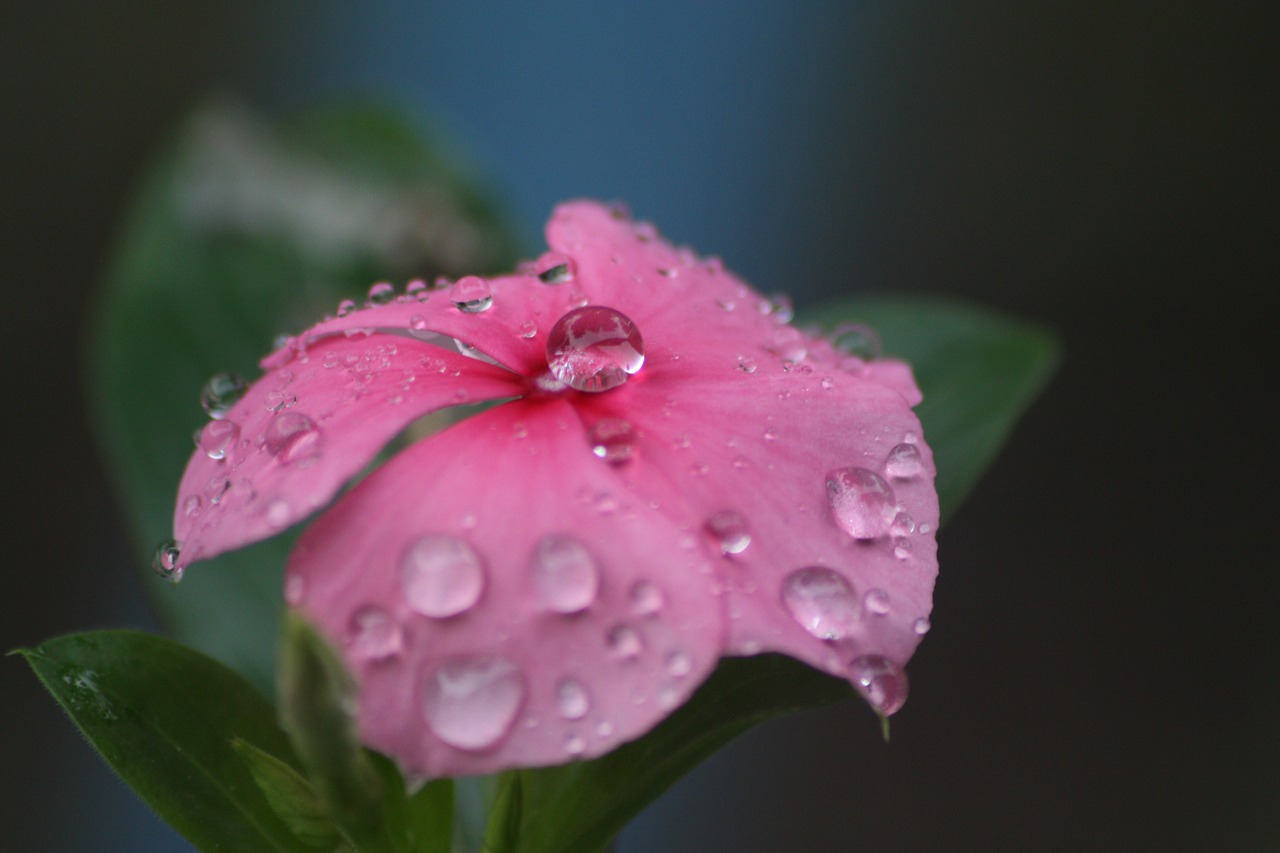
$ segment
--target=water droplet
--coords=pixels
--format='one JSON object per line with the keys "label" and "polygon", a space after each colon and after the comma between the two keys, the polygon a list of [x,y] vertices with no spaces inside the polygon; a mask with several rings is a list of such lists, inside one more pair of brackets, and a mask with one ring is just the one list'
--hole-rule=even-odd
{"label": "water droplet", "polygon": [[211,505],[218,505],[231,486],[230,480],[224,476],[219,475],[212,478],[206,485],[204,495]]}
{"label": "water droplet", "polygon": [[841,574],[822,566],[810,566],[792,572],[783,580],[782,593],[783,603],[796,621],[812,635],[824,640],[836,640],[845,637],[855,628],[859,615],[859,607],[853,586]]}
{"label": "water droplet", "polygon": [[284,412],[276,416],[268,425],[264,434],[264,446],[281,464],[310,463],[319,457],[321,446],[321,433],[311,418],[304,414],[296,412]]}
{"label": "water droplet", "polygon": [[532,320],[526,320],[521,323],[519,330],[520,337],[524,339],[533,339],[537,334],[538,328],[536,322]]}
{"label": "water droplet", "polygon": [[440,740],[458,749],[476,751],[493,747],[507,735],[525,700],[526,690],[524,673],[517,665],[500,656],[457,659],[444,663],[426,678],[423,691],[423,714],[428,725]]}
{"label": "water droplet", "polygon": [[739,355],[737,362],[737,369],[745,373],[752,374],[757,370],[757,363],[753,358]]}
{"label": "water droplet", "polygon": [[885,590],[876,588],[868,591],[864,597],[863,604],[866,612],[876,616],[881,616],[886,614],[891,610],[890,595]]}
{"label": "water droplet", "polygon": [[181,579],[184,571],[181,561],[181,551],[177,542],[170,540],[159,544],[154,552],[152,562],[152,569],[159,577],[176,583]]}
{"label": "water droplet", "polygon": [[906,701],[908,690],[907,678],[902,668],[887,658],[880,655],[864,655],[854,659],[849,665],[848,670],[850,680],[858,691],[877,713],[886,716],[890,716],[901,708]]}
{"label": "water droplet", "polygon": [[453,283],[450,290],[450,298],[459,311],[470,314],[483,312],[491,307],[493,300],[491,287],[487,281],[477,276],[466,276]]}
{"label": "water droplet", "polygon": [[769,312],[778,323],[789,323],[794,317],[794,309],[792,299],[788,294],[782,293],[775,293],[769,297],[768,303],[769,307]]}
{"label": "water droplet", "polygon": [[767,351],[772,353],[787,362],[793,363],[801,361],[808,355],[808,340],[804,334],[794,327],[790,326],[782,326],[775,331],[766,347]]}
{"label": "water droplet", "polygon": [[426,301],[429,297],[429,289],[426,282],[420,279],[414,279],[407,283],[405,290],[405,295],[419,301]]}
{"label": "water droplet", "polygon": [[384,305],[390,303],[395,299],[396,293],[394,286],[387,282],[379,282],[372,285],[369,290],[367,296],[369,302],[374,305]]}
{"label": "water droplet", "polygon": [[895,536],[901,537],[909,535],[915,531],[915,523],[913,517],[904,511],[896,514],[891,525],[890,532]]}
{"label": "water droplet", "polygon": [[406,549],[400,561],[399,571],[402,588],[410,607],[417,612],[433,618],[445,618],[461,614],[475,605],[482,595],[485,584],[484,569],[480,559],[467,543],[455,537],[441,534],[427,534],[413,541]]}
{"label": "water droplet", "polygon": [[598,737],[603,738],[608,738],[614,733],[614,727],[612,723],[606,720],[600,720],[595,727],[595,732]]}
{"label": "water droplet", "polygon": [[575,276],[575,263],[568,256],[558,252],[548,252],[541,257],[536,266],[536,275],[545,284],[560,284],[573,281]]}
{"label": "water droplet", "polygon": [[644,647],[642,639],[634,629],[624,623],[615,626],[609,631],[606,640],[611,655],[618,660],[634,660],[640,655]]}
{"label": "water droplet", "polygon": [[912,628],[915,634],[919,636],[922,636],[928,633],[931,627],[930,620],[926,617],[919,617],[913,621]]}
{"label": "water droplet", "polygon": [[628,317],[610,308],[589,305],[567,312],[553,327],[548,335],[546,350],[549,367],[558,380],[580,391],[603,392],[623,384],[629,376],[640,370],[644,362],[644,344],[639,330]]}
{"label": "water droplet", "polygon": [[268,393],[265,402],[265,406],[268,411],[274,412],[278,412],[286,408],[292,408],[297,402],[296,396],[280,390],[275,390]]}
{"label": "water droplet", "polygon": [[409,325],[410,331],[417,332],[427,331],[428,324],[424,316],[419,314],[415,314],[410,317]]}
{"label": "water droplet", "polygon": [[917,446],[913,444],[903,443],[895,446],[890,450],[885,465],[885,471],[890,477],[903,479],[914,477],[919,474],[922,468],[922,462],[920,452]]}
{"label": "water droplet", "polygon": [[660,589],[651,582],[642,580],[637,582],[631,587],[629,595],[632,611],[636,616],[647,617],[659,615],[665,604],[665,599]]}
{"label": "water droplet", "polygon": [[230,410],[244,395],[249,384],[241,377],[233,373],[225,372],[211,377],[201,391],[200,404],[209,417],[216,419],[223,419]]}
{"label": "water droplet", "polygon": [[880,336],[873,328],[864,324],[848,323],[836,327],[831,334],[830,340],[833,347],[841,353],[867,361],[879,359],[883,352]]}
{"label": "water droplet", "polygon": [[403,632],[400,625],[386,610],[374,605],[369,605],[360,608],[352,615],[348,630],[348,641],[351,654],[359,661],[381,660],[399,654],[403,647]]}
{"label": "water droplet", "polygon": [[930,533],[932,529],[932,525],[928,522],[924,522],[918,525],[918,529],[921,534],[926,534]]}
{"label": "water droplet", "polygon": [[544,537],[537,545],[530,566],[533,581],[540,601],[544,607],[555,612],[567,614],[580,612],[593,604],[599,584],[599,569],[595,560],[580,541],[569,536],[553,534]]}
{"label": "water droplet", "polygon": [[265,517],[268,525],[273,528],[280,529],[286,526],[291,521],[291,509],[289,504],[284,498],[274,498],[267,506],[265,510]]}
{"label": "water droplet", "polygon": [[727,313],[730,313],[736,310],[737,305],[736,301],[730,298],[717,298],[716,303],[721,309]]}
{"label": "water droplet", "polygon": [[824,376],[820,383],[821,388],[824,390],[832,390],[835,386],[835,381],[833,377],[829,376]]}
{"label": "water droplet", "polygon": [[197,495],[189,495],[184,499],[183,506],[184,515],[188,517],[192,517],[198,514],[202,507],[202,499]]}
{"label": "water droplet", "polygon": [[666,658],[666,668],[668,673],[675,678],[682,678],[688,675],[692,671],[693,665],[692,660],[688,653],[683,650],[677,649],[668,654]]}
{"label": "water droplet", "polygon": [[886,533],[897,512],[893,490],[883,478],[868,469],[852,467],[832,471],[826,477],[826,488],[836,521],[845,532],[857,539],[871,539]]}
{"label": "water droplet", "polygon": [[556,703],[561,716],[569,720],[578,720],[585,716],[590,709],[590,697],[585,687],[578,680],[567,678],[559,682],[556,689]]}
{"label": "water droplet", "polygon": [[612,465],[620,465],[632,459],[635,455],[636,433],[630,422],[620,418],[606,417],[594,423],[588,432],[593,454]]}
{"label": "water droplet", "polygon": [[339,304],[337,308],[337,315],[339,318],[347,316],[355,310],[356,306],[355,300],[347,299],[343,299]]}
{"label": "water droplet", "polygon": [[206,424],[200,433],[199,445],[210,459],[220,460],[225,457],[229,448],[238,440],[240,433],[240,428],[233,420],[213,420]]}
{"label": "water droplet", "polygon": [[564,745],[565,751],[572,755],[580,755],[584,753],[586,748],[585,740],[579,735],[575,733],[570,733],[565,736]]}
{"label": "water droplet", "polygon": [[706,522],[705,527],[707,531],[717,543],[724,554],[738,554],[745,550],[751,542],[751,534],[742,516],[734,510],[723,510],[712,515]]}
{"label": "water droplet", "polygon": [[668,711],[674,709],[679,703],[680,693],[674,685],[666,684],[661,687],[657,693],[655,699],[657,706],[663,710]]}

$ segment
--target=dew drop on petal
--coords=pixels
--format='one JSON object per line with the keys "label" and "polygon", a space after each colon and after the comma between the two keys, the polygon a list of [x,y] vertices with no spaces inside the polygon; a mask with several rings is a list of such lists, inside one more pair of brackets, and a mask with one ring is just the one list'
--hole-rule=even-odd
{"label": "dew drop on petal", "polygon": [[401,559],[399,570],[401,585],[409,605],[414,611],[433,618],[445,618],[461,614],[473,607],[481,597],[485,584],[485,574],[481,560],[467,543],[455,537],[441,534],[427,534],[413,541],[406,549]]}
{"label": "dew drop on petal", "polygon": [[206,485],[204,496],[212,506],[221,503],[223,497],[231,487],[231,482],[227,477],[218,475],[212,478]]}
{"label": "dew drop on petal", "polygon": [[368,605],[360,608],[352,615],[348,631],[349,650],[355,659],[362,661],[380,660],[399,654],[403,648],[403,632],[400,625],[386,610],[374,605]]}
{"label": "dew drop on petal", "polygon": [[611,655],[618,660],[635,660],[643,650],[644,644],[638,633],[631,627],[625,624],[620,624],[613,627],[609,632],[606,638],[607,645]]}
{"label": "dew drop on petal", "polygon": [[693,667],[692,660],[688,653],[678,648],[667,655],[665,663],[668,674],[676,678],[682,678],[686,676],[691,672]]}
{"label": "dew drop on petal", "polygon": [[559,252],[548,252],[541,257],[536,265],[536,276],[545,284],[560,284],[573,281],[575,276],[575,264],[571,258]]}
{"label": "dew drop on petal", "polygon": [[172,540],[168,540],[159,544],[156,548],[152,560],[152,569],[161,578],[175,582],[180,581],[184,570],[181,561],[181,552],[178,543]]}
{"label": "dew drop on petal", "polygon": [[210,459],[220,460],[226,457],[229,448],[238,440],[240,433],[240,428],[234,421],[222,419],[209,421],[200,432],[199,445]]}
{"label": "dew drop on petal", "polygon": [[568,614],[582,611],[594,602],[599,584],[599,568],[595,560],[582,543],[569,536],[553,534],[542,538],[536,547],[530,565],[531,576],[540,602],[545,608],[558,613]]}
{"label": "dew drop on petal", "polygon": [[396,295],[395,287],[388,282],[379,282],[372,285],[369,290],[367,296],[369,302],[374,305],[384,305],[393,301]]}
{"label": "dew drop on petal", "polygon": [[249,385],[243,378],[233,373],[224,372],[211,377],[201,391],[200,402],[203,409],[212,419],[223,419],[230,410],[244,395]]}
{"label": "dew drop on petal", "polygon": [[915,522],[911,515],[904,511],[896,513],[891,526],[890,531],[893,535],[901,537],[909,535],[915,531]]}
{"label": "dew drop on petal", "polygon": [[414,279],[407,283],[404,294],[418,301],[426,301],[429,297],[429,290],[426,282],[420,279]]}
{"label": "dew drop on petal", "polygon": [[751,543],[751,534],[745,521],[738,512],[731,510],[722,510],[712,515],[705,524],[705,528],[718,545],[721,551],[726,554],[738,554],[745,550]]}
{"label": "dew drop on petal", "polygon": [[750,374],[755,373],[757,369],[757,363],[753,358],[739,355],[737,361],[737,369],[745,373]]}
{"label": "dew drop on petal", "polygon": [[890,595],[885,590],[876,588],[868,591],[864,596],[863,605],[867,613],[877,616],[881,616],[886,614],[891,610]]}
{"label": "dew drop on petal", "polygon": [[427,330],[428,324],[424,316],[419,314],[415,314],[411,316],[409,323],[409,329],[413,332],[422,332]]}
{"label": "dew drop on petal", "polygon": [[281,412],[269,423],[264,434],[264,446],[282,464],[311,462],[319,457],[321,446],[321,436],[320,431],[311,418],[299,412]]}
{"label": "dew drop on petal", "polygon": [[641,580],[636,582],[631,588],[629,594],[632,612],[637,616],[645,617],[659,615],[665,604],[665,599],[660,589],[650,581]]}
{"label": "dew drop on petal", "polygon": [[859,617],[859,606],[854,589],[847,579],[831,569],[821,566],[810,566],[792,572],[783,580],[782,593],[783,603],[794,619],[808,632],[819,639],[836,640],[847,636],[853,629]]}
{"label": "dew drop on petal", "polygon": [[284,498],[274,498],[267,506],[265,510],[265,517],[268,525],[275,529],[280,529],[286,526],[291,519],[291,509],[289,504]]}
{"label": "dew drop on petal", "polygon": [[830,339],[833,347],[842,354],[856,357],[866,361],[878,359],[884,352],[879,334],[872,328],[864,324],[848,323],[836,327],[833,331]]}
{"label": "dew drop on petal", "polygon": [[526,690],[524,674],[518,665],[497,656],[456,659],[445,663],[427,676],[423,690],[423,715],[430,729],[445,743],[462,750],[479,751],[495,746],[508,734],[525,700]]}
{"label": "dew drop on petal", "polygon": [[558,320],[548,334],[546,352],[548,364],[553,374],[562,382],[580,391],[603,392],[621,385],[644,365],[644,343],[639,330],[629,318],[613,309],[601,306],[589,305],[571,310]]}
{"label": "dew drop on petal", "polygon": [[536,337],[538,329],[536,322],[532,320],[524,320],[519,327],[519,333],[520,337],[527,340]]}
{"label": "dew drop on petal", "polygon": [[836,521],[845,532],[856,539],[870,539],[886,534],[897,513],[893,488],[879,475],[865,468],[851,467],[832,471],[826,477],[826,487],[828,496]]}
{"label": "dew drop on petal", "polygon": [[885,463],[885,471],[890,477],[903,479],[914,477],[919,474],[922,468],[922,463],[919,448],[915,444],[903,443],[895,446],[891,449]]}
{"label": "dew drop on petal", "polygon": [[569,720],[578,720],[585,716],[590,709],[591,702],[589,694],[581,682],[571,678],[567,678],[559,682],[556,688],[556,705],[562,717]]}
{"label": "dew drop on petal", "polygon": [[620,418],[606,417],[594,423],[588,432],[593,454],[612,465],[620,465],[632,459],[635,455],[636,433],[630,422]]}
{"label": "dew drop on petal", "polygon": [[908,688],[907,678],[904,670],[894,662],[883,656],[874,654],[856,657],[848,666],[849,677],[855,688],[879,715],[889,716],[901,709],[907,698]]}
{"label": "dew drop on petal", "polygon": [[493,300],[491,287],[486,280],[477,276],[466,276],[453,283],[450,289],[450,297],[457,309],[464,313],[482,313],[491,307]]}
{"label": "dew drop on petal", "polygon": [[195,494],[186,496],[183,502],[183,511],[185,516],[192,517],[198,514],[202,508],[203,502],[200,496]]}
{"label": "dew drop on petal", "polygon": [[339,304],[337,308],[337,316],[341,318],[347,316],[355,310],[356,306],[355,300],[347,299],[343,299]]}
{"label": "dew drop on petal", "polygon": [[570,733],[565,737],[564,744],[564,748],[567,753],[571,755],[580,755],[584,753],[586,748],[585,740],[579,735],[575,733]]}
{"label": "dew drop on petal", "polygon": [[928,633],[931,627],[930,620],[926,617],[919,617],[913,621],[912,626],[913,632],[918,636],[922,636]]}

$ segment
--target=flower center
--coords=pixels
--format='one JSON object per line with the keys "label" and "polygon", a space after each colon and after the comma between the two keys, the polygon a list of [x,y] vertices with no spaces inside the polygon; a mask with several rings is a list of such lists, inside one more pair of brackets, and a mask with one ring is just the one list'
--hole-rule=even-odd
{"label": "flower center", "polygon": [[641,369],[644,362],[644,343],[639,330],[633,321],[618,311],[603,306],[589,305],[567,312],[553,327],[548,335],[546,349],[548,365],[555,378],[578,391],[601,392],[620,386]]}

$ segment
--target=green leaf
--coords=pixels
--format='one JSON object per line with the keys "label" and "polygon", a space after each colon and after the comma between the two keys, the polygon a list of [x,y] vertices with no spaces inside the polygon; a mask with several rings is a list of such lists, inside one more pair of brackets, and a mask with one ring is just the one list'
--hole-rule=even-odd
{"label": "green leaf", "polygon": [[808,315],[829,328],[850,320],[871,325],[880,333],[886,353],[910,362],[925,399],[916,410],[924,429],[924,436],[935,456],[938,489],[944,521],[957,509],[998,454],[1017,421],[1051,378],[1060,357],[1057,339],[1046,330],[1028,322],[957,301],[931,297],[865,297],[827,305]]}
{"label": "green leaf", "polygon": [[[471,176],[399,115],[369,106],[329,107],[272,124],[238,106],[223,103],[199,110],[167,146],[141,186],[110,264],[89,350],[94,416],[132,528],[140,566],[147,564],[154,544],[171,536],[176,487],[193,446],[190,435],[206,419],[197,402],[200,389],[209,376],[227,369],[251,378],[278,334],[299,331],[334,310],[341,298],[361,298],[372,282],[508,269],[515,253],[508,232]],[[152,579],[153,596],[168,626],[179,639],[218,658],[269,691],[281,604],[282,566],[293,537],[283,536],[195,567],[176,588]]]}
{"label": "green leaf", "polygon": [[244,760],[255,780],[276,813],[307,848],[336,852],[343,847],[342,834],[330,816],[323,800],[307,779],[287,763],[240,739],[235,739],[232,745]]}
{"label": "green leaf", "polygon": [[490,813],[484,841],[483,853],[513,853],[518,847],[523,809],[523,787],[522,776],[519,771],[509,771],[499,775],[497,793]]}
{"label": "green leaf", "polygon": [[244,678],[201,654],[160,637],[132,631],[105,631],[54,638],[35,648],[19,651],[91,744],[117,773],[164,819],[201,850],[256,852],[308,850],[276,813],[234,744],[245,743],[289,766],[294,760],[286,737],[276,724],[271,705]]}
{"label": "green leaf", "polygon": [[354,717],[356,686],[336,652],[301,616],[291,611],[286,615],[280,652],[279,703],[281,721],[310,780],[336,824],[357,850],[373,852],[399,850],[386,819],[383,784],[378,772],[359,743]]}

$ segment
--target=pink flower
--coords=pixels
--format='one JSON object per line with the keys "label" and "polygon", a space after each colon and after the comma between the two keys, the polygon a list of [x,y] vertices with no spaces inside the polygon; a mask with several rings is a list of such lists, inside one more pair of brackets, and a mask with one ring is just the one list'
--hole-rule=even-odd
{"label": "pink flower", "polygon": [[719,265],[661,241],[653,229],[588,201],[560,206],[546,230],[551,251],[512,276],[460,279],[447,290],[373,288],[366,308],[341,310],[262,361],[265,372],[229,409],[210,399],[214,414],[181,483],[174,527],[184,565],[271,535],[321,508],[396,435],[425,414],[452,406],[503,401],[408,447],[345,493],[304,533],[287,566],[286,597],[338,644],[360,685],[359,724],[364,740],[421,777],[465,775],[595,756],[644,733],[688,698],[723,656],[779,651],[850,680],[879,712],[894,713],[906,696],[905,665],[926,629],[936,566],[933,461],[911,409],[921,398],[906,365],[890,360],[862,361],[790,326],[787,306],[762,298]]}

